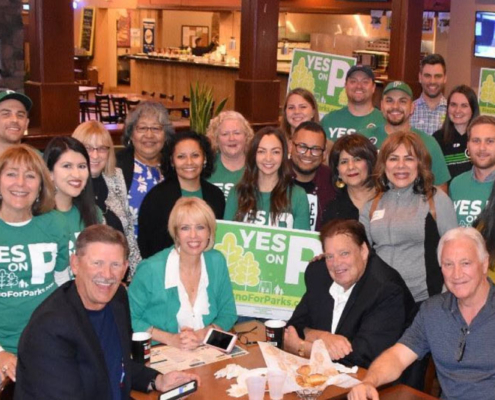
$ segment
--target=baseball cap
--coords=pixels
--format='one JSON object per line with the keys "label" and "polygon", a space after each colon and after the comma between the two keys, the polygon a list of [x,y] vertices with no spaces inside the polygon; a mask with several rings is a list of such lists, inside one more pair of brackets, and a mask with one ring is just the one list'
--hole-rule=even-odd
{"label": "baseball cap", "polygon": [[375,81],[375,76],[372,70],[369,66],[363,65],[353,65],[348,71],[346,75],[346,80],[349,79],[352,74],[359,71],[364,73],[368,76],[374,81]]}
{"label": "baseball cap", "polygon": [[409,85],[402,81],[393,81],[395,82],[390,82],[385,88],[383,92],[383,94],[385,94],[393,90],[399,90],[405,93],[412,98],[413,98],[413,94],[412,90]]}
{"label": "baseball cap", "polygon": [[0,93],[0,103],[6,100],[12,99],[17,100],[23,104],[28,112],[29,112],[32,107],[32,102],[30,98],[25,95],[21,93],[16,92],[12,90],[7,90]]}

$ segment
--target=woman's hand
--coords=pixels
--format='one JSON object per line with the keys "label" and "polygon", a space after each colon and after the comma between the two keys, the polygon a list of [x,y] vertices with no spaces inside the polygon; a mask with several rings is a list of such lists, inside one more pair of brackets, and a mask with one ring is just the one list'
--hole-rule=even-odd
{"label": "woman's hand", "polygon": [[202,344],[202,338],[205,336],[201,334],[201,330],[195,331],[191,328],[187,327],[184,327],[179,334],[180,342],[180,348],[183,350],[193,350],[198,347]]}
{"label": "woman's hand", "polygon": [[13,354],[3,350],[0,354],[0,381],[2,381],[8,376],[12,381],[16,382],[16,373],[17,357]]}

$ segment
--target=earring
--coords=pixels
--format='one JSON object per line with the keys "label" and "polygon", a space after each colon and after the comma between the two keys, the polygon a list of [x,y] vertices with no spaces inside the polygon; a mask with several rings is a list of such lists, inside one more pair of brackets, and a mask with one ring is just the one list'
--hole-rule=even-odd
{"label": "earring", "polygon": [[337,188],[342,189],[344,188],[346,184],[342,181],[340,177],[339,176],[335,184],[335,185]]}
{"label": "earring", "polygon": [[205,159],[203,164],[203,168],[206,167],[207,163],[207,160]]}
{"label": "earring", "polygon": [[40,199],[39,195],[38,195],[35,201],[37,204],[40,200]]}

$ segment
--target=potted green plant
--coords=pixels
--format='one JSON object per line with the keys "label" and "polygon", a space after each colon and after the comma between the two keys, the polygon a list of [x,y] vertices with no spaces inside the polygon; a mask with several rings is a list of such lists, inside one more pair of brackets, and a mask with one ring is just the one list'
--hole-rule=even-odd
{"label": "potted green plant", "polygon": [[211,119],[218,115],[223,109],[228,99],[226,98],[222,99],[216,108],[214,109],[213,89],[205,84],[200,86],[197,81],[195,86],[190,85],[190,124],[191,130],[201,134],[205,134]]}

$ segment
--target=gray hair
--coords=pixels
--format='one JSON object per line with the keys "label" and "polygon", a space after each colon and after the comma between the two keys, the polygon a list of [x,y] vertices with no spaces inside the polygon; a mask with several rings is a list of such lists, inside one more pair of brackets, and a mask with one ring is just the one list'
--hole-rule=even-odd
{"label": "gray hair", "polygon": [[168,112],[164,106],[160,102],[154,101],[143,101],[126,117],[124,132],[122,141],[125,147],[132,146],[131,137],[138,122],[141,117],[157,117],[159,123],[164,127],[166,139],[166,143],[172,134],[176,133],[169,119]]}
{"label": "gray hair", "polygon": [[227,120],[236,120],[240,122],[242,131],[246,135],[246,140],[245,153],[250,145],[249,144],[254,136],[253,130],[243,115],[238,112],[229,110],[230,111],[224,111],[210,121],[206,134],[209,138],[211,142],[214,152],[218,152],[218,139],[220,132],[220,128],[223,122]]}
{"label": "gray hair", "polygon": [[444,246],[447,242],[454,240],[461,239],[469,239],[475,244],[478,255],[479,261],[483,262],[488,259],[489,255],[487,251],[485,241],[483,237],[479,231],[474,228],[470,227],[458,227],[449,230],[442,236],[439,242],[437,252],[437,257],[440,266],[441,264],[441,257]]}

